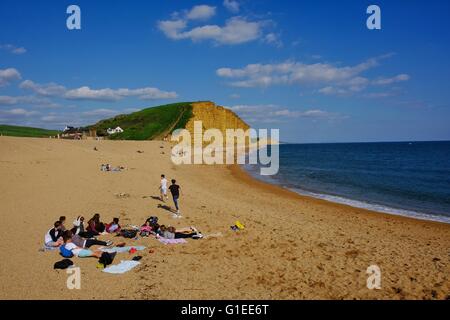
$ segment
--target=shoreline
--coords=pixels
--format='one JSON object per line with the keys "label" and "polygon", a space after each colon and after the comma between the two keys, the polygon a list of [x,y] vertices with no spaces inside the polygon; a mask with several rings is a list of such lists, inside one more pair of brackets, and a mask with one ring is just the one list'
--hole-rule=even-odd
{"label": "shoreline", "polygon": [[439,221],[416,218],[409,216],[372,210],[367,208],[363,208],[319,198],[309,195],[305,195],[288,188],[285,188],[278,184],[274,184],[256,178],[238,164],[228,166],[229,170],[234,177],[251,186],[259,188],[262,190],[293,199],[324,205],[336,206],[335,207],[353,211],[357,214],[360,213],[372,216],[377,215],[386,218],[400,219],[400,221],[404,221],[435,224],[450,227],[450,223]]}

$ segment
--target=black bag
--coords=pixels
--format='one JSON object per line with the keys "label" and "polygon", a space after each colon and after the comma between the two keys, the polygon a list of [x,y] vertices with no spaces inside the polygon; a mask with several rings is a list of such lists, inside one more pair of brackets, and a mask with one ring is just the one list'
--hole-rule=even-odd
{"label": "black bag", "polygon": [[103,264],[106,268],[106,266],[112,264],[113,261],[116,254],[117,253],[112,253],[112,254],[107,252],[103,252],[100,258],[99,259],[99,263]]}
{"label": "black bag", "polygon": [[54,264],[54,269],[67,269],[68,267],[73,265],[73,262],[69,259],[64,259],[60,261],[59,261]]}
{"label": "black bag", "polygon": [[123,230],[121,230],[120,235],[124,237],[125,238],[135,238],[137,235],[137,230],[127,229]]}

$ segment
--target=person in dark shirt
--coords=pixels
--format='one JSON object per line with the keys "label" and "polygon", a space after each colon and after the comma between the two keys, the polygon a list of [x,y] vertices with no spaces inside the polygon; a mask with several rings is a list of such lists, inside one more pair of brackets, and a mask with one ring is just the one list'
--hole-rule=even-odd
{"label": "person in dark shirt", "polygon": [[172,217],[176,218],[180,218],[181,217],[179,207],[179,202],[178,204],[181,189],[179,185],[176,184],[176,180],[174,179],[171,180],[172,183],[169,189],[172,195],[173,201],[175,205],[176,209],[176,214]]}

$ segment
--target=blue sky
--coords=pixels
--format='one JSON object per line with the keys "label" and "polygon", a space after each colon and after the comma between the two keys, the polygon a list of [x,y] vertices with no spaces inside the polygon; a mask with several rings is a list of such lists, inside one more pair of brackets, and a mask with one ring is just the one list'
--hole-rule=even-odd
{"label": "blue sky", "polygon": [[[66,125],[86,125],[107,117],[156,105],[180,101],[210,100],[233,109],[256,128],[279,128],[282,141],[301,142],[397,141],[406,140],[450,140],[450,60],[450,30],[447,24],[450,3],[446,1],[283,1],[259,0],[194,1],[182,0],[129,1],[41,1],[1,0],[0,5],[0,123],[62,129]],[[366,9],[371,3],[381,7],[382,30],[368,30],[366,26]],[[74,3],[81,8],[81,30],[68,30],[66,26],[66,8]]]}

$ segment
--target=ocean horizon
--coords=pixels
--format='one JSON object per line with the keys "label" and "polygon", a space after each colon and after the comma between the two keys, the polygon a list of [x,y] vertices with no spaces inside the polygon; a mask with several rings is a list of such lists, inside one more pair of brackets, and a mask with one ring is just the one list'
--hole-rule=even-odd
{"label": "ocean horizon", "polygon": [[303,195],[374,211],[426,220],[450,223],[450,141],[405,141],[401,142],[362,142],[332,143],[280,143],[280,170],[276,176],[260,176],[258,165],[244,165],[243,168],[254,177],[263,181],[283,187]]}

